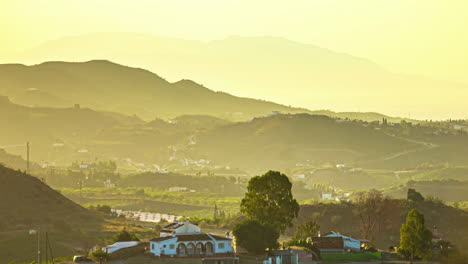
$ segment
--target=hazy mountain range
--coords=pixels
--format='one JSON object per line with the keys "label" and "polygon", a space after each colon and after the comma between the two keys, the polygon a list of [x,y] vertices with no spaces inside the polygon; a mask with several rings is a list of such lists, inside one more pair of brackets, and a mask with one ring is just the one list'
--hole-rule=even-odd
{"label": "hazy mountain range", "polygon": [[391,72],[368,60],[329,50],[317,46],[290,41],[286,39],[273,37],[231,37],[226,39],[208,42],[177,39],[130,33],[98,33],[86,35],[69,37],[46,42],[35,48],[16,55],[12,58],[4,58],[3,61],[31,63],[37,63],[53,60],[80,61],[99,59],[105,59],[128,65],[141,67],[150,70],[174,81],[186,78],[199,81],[211,89],[224,91],[229,93],[315,109],[332,109],[342,111],[374,111],[421,118],[466,118],[466,105],[464,101],[468,91],[468,85],[434,80],[421,76],[412,76]]}
{"label": "hazy mountain range", "polygon": [[370,113],[346,112],[340,113],[329,111],[311,111],[307,109],[286,106],[262,100],[238,97],[222,92],[216,92],[190,80],[183,80],[171,83],[151,72],[138,68],[133,68],[106,61],[94,61],[80,63],[60,62],[49,62],[31,66],[27,66],[20,64],[0,64],[0,95],[8,96],[12,102],[30,106],[59,107],[69,107],[76,104],[98,110],[111,111],[129,115],[134,115],[150,121],[155,118],[172,118],[182,115],[209,115],[235,121],[252,119],[253,117],[269,115],[274,111],[285,113],[307,113],[325,115],[342,118],[359,119],[369,121],[378,121],[385,117],[392,122],[400,122],[403,118],[391,117],[376,113]]}
{"label": "hazy mountain range", "polygon": [[[31,157],[34,161],[57,163],[64,165],[77,160],[111,159],[124,160],[128,158],[151,164],[156,163],[167,168],[178,168],[186,166],[187,160],[211,160],[216,164],[253,172],[269,169],[292,168],[295,164],[311,160],[315,164],[348,162],[366,164],[373,167],[403,168],[429,162],[452,162],[464,164],[465,149],[458,147],[466,141],[466,135],[439,129],[450,129],[450,123],[439,127],[416,126],[400,123],[403,119],[390,117],[376,113],[316,111],[286,106],[267,101],[238,97],[211,90],[190,80],[184,80],[172,83],[147,70],[120,65],[107,61],[96,60],[82,63],[48,62],[33,66],[17,64],[0,64],[0,95],[8,95],[0,98],[0,122],[7,125],[0,132],[0,146],[18,145],[30,141],[34,150]],[[396,124],[382,126],[354,120],[381,121],[383,117]],[[24,149],[17,148],[6,151],[24,155]]]}
{"label": "hazy mountain range", "polygon": [[182,80],[171,84],[154,73],[142,69],[126,67],[106,61],[90,61],[82,63],[49,62],[34,66],[27,66],[16,64],[8,64],[0,65],[0,94],[7,95],[15,102],[28,105],[62,107],[78,104],[95,109],[118,112],[128,114],[135,114],[146,119],[152,119],[156,117],[172,118],[183,114],[205,114],[243,120],[277,111],[296,113],[308,111],[303,109],[289,107],[265,101],[236,97],[225,93],[212,91],[190,80]]}

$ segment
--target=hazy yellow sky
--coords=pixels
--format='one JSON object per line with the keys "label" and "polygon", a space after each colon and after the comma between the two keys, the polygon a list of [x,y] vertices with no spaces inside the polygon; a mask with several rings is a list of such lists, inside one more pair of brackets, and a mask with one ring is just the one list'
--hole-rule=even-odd
{"label": "hazy yellow sky", "polygon": [[221,39],[232,35],[255,36],[273,35],[317,45],[334,50],[370,59],[393,71],[407,73],[423,74],[435,78],[468,83],[468,1],[464,0],[293,0],[286,1],[274,0],[75,0],[0,0],[0,57],[18,50],[27,49],[47,40],[73,35],[97,32],[137,32],[157,35],[200,40]]}

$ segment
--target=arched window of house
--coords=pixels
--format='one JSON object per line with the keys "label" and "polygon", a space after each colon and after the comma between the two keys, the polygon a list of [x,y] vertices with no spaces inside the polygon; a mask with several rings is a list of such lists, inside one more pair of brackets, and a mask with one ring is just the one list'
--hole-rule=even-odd
{"label": "arched window of house", "polygon": [[207,242],[205,245],[205,251],[207,255],[213,255],[214,253],[214,248],[212,243],[211,242]]}
{"label": "arched window of house", "polygon": [[202,255],[204,252],[204,248],[203,243],[199,242],[196,245],[195,254],[198,255]]}
{"label": "arched window of house", "polygon": [[187,254],[187,252],[186,247],[184,243],[180,243],[177,248],[177,255],[184,256],[188,255]]}
{"label": "arched window of house", "polygon": [[194,243],[191,243],[187,244],[186,248],[187,252],[187,255],[195,255],[195,247]]}

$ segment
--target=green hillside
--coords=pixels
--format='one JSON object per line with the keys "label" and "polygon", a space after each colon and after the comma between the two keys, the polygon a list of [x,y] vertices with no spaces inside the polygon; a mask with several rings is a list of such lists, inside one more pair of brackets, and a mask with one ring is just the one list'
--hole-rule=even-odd
{"label": "green hillside", "polygon": [[296,163],[309,160],[318,164],[329,162],[339,163],[354,162],[383,156],[417,147],[418,144],[390,136],[363,123],[329,118],[330,117],[304,114],[295,115],[279,115],[262,118],[257,118],[250,122],[238,123],[217,128],[196,137],[197,143],[193,149],[216,161],[228,163],[233,167],[247,167],[261,171],[268,169],[280,169],[288,167],[294,167]]}
{"label": "green hillside", "polygon": [[69,224],[77,224],[81,221],[86,220],[95,221],[96,219],[88,211],[69,200],[56,191],[52,189],[38,179],[23,173],[1,166],[0,167],[0,215],[2,215],[0,226],[0,230],[10,230],[32,228],[49,225],[55,222],[63,221]]}
{"label": "green hillside", "polygon": [[[31,142],[31,160],[41,165],[68,166],[75,161],[89,163],[98,160],[114,160],[123,171],[131,173],[136,171],[168,169],[193,174],[199,172],[217,172],[227,175],[253,174],[272,169],[293,171],[303,164],[308,164],[310,170],[304,169],[304,173],[314,173],[319,167],[340,164],[367,169],[387,169],[386,173],[381,175],[360,171],[353,172],[339,171],[328,178],[316,174],[313,178],[323,185],[333,178],[345,189],[355,189],[354,183],[361,182],[360,189],[370,187],[386,188],[397,182],[392,171],[401,170],[412,170],[426,167],[435,168],[445,163],[460,166],[468,164],[468,149],[460,147],[468,143],[468,136],[465,132],[455,130],[437,123],[425,122],[414,124],[403,121],[399,123],[384,123],[334,118],[310,114],[275,114],[242,122],[233,122],[217,117],[206,115],[184,115],[165,120],[157,118],[147,122],[135,117],[112,112],[99,111],[79,106],[66,108],[32,107],[15,104],[5,97],[0,97],[0,122],[7,124],[0,131],[0,146],[18,146]],[[24,147],[7,149],[11,153],[25,155]]]}
{"label": "green hillside", "polygon": [[30,229],[50,232],[56,257],[72,254],[82,240],[84,230],[98,230],[104,222],[101,218],[66,198],[36,178],[0,165],[0,248],[9,250],[0,250],[0,257],[1,261],[8,264],[10,260],[19,261],[30,261],[34,259],[37,251],[37,235],[28,235]]}

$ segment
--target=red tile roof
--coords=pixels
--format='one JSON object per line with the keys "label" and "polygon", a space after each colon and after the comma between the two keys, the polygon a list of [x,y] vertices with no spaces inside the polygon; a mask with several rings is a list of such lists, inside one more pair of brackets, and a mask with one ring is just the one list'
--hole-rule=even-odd
{"label": "red tile roof", "polygon": [[167,240],[176,238],[177,237],[168,236],[166,237],[160,237],[152,239],[149,241],[155,242],[159,242]]}
{"label": "red tile roof", "polygon": [[313,237],[312,239],[313,245],[317,247],[319,249],[343,249],[344,247],[344,242],[342,237]]}
{"label": "red tile roof", "polygon": [[211,241],[212,239],[206,234],[201,233],[201,234],[177,234],[178,242],[185,241]]}

